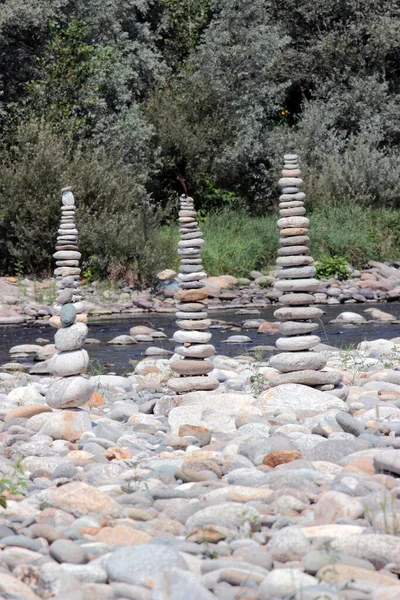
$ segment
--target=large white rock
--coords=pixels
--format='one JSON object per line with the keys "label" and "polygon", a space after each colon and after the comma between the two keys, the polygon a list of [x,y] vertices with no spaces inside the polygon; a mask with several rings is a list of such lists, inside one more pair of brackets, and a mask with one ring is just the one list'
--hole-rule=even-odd
{"label": "large white rock", "polygon": [[53,408],[59,409],[64,408],[74,408],[82,406],[88,402],[95,390],[95,386],[93,382],[86,377],[80,376],[73,376],[60,379],[51,384],[46,393],[46,403]]}
{"label": "large white rock", "polygon": [[85,410],[75,409],[70,410],[63,410],[59,412],[43,413],[43,424],[39,431],[40,435],[47,435],[53,438],[54,440],[61,439],[73,442],[79,440],[83,432],[87,431],[91,431],[92,427],[89,414]]}
{"label": "large white rock", "polygon": [[319,337],[315,335],[300,335],[302,336],[287,337],[283,337],[276,340],[276,345],[279,350],[288,351],[298,351],[307,350],[312,348],[318,345],[321,341]]}
{"label": "large white rock", "polygon": [[284,280],[280,280],[275,283],[275,288],[280,291],[285,292],[313,292],[318,288],[320,284],[318,280],[312,278],[308,279],[298,279]]}
{"label": "large white rock", "polygon": [[233,433],[236,431],[235,420],[238,412],[243,411],[261,416],[262,411],[253,404],[257,400],[254,396],[247,394],[225,393],[227,394],[212,394],[205,392],[197,392],[184,395],[181,405],[171,410],[168,418],[172,433],[178,433],[180,425],[187,424],[204,426],[215,432],[222,432]]}
{"label": "large white rock", "polygon": [[179,330],[173,334],[173,338],[175,342],[182,343],[195,343],[206,344],[210,341],[211,337],[211,333],[207,332],[195,331],[183,331]]}
{"label": "large white rock", "polygon": [[215,354],[215,347],[210,344],[198,344],[191,346],[178,346],[174,351],[181,356],[192,358],[209,358]]}
{"label": "large white rock", "polygon": [[376,358],[386,357],[389,358],[394,355],[398,354],[400,350],[400,344],[395,344],[389,340],[381,339],[370,341],[364,341],[358,344],[357,349],[366,354],[366,356]]}
{"label": "large white rock", "polygon": [[271,412],[277,411],[281,412],[307,410],[317,412],[325,412],[331,409],[339,409],[348,412],[347,404],[343,401],[328,393],[313,389],[307,386],[298,384],[283,384],[266,391],[260,396],[258,404],[266,411]]}
{"label": "large white rock", "polygon": [[78,375],[86,371],[89,363],[89,357],[87,351],[82,349],[69,352],[63,352],[54,355],[49,362],[50,372],[59,377],[65,377],[73,375]]}
{"label": "large white rock", "polygon": [[58,330],[55,335],[55,345],[57,350],[65,352],[80,349],[83,345],[86,339],[88,331],[86,324],[82,323],[74,323],[72,326],[64,328]]}
{"label": "large white rock", "polygon": [[352,323],[350,324],[365,323],[366,319],[361,315],[360,314],[348,311],[339,314],[334,321],[336,322],[343,323]]}

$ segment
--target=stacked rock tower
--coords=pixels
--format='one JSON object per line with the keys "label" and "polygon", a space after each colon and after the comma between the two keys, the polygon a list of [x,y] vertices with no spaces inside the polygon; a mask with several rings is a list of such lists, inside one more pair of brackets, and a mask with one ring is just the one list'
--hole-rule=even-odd
{"label": "stacked rock tower", "polygon": [[178,253],[181,258],[178,278],[180,282],[180,289],[175,296],[178,301],[176,314],[179,330],[174,334],[173,339],[180,344],[175,350],[180,359],[171,361],[171,369],[181,377],[169,379],[168,383],[170,389],[179,393],[204,390],[212,390],[218,387],[218,380],[208,375],[213,369],[213,364],[209,359],[215,354],[215,347],[209,343],[211,339],[211,333],[207,331],[211,323],[207,315],[205,302],[207,298],[204,281],[207,276],[203,269],[201,254],[201,250],[204,243],[203,235],[199,229],[192,198],[182,194],[180,201],[179,221],[180,227],[180,240],[178,244]]}
{"label": "stacked rock tower", "polygon": [[281,191],[279,207],[281,218],[277,221],[280,232],[280,246],[277,259],[278,279],[274,288],[283,293],[279,299],[283,307],[275,311],[274,317],[281,322],[279,328],[282,335],[276,342],[276,347],[283,352],[270,359],[270,365],[282,374],[273,379],[272,384],[295,383],[317,386],[333,386],[340,382],[340,377],[337,373],[322,371],[326,364],[326,357],[320,352],[312,351],[320,342],[320,338],[312,333],[320,326],[317,321],[324,311],[314,306],[316,300],[313,293],[320,283],[314,277],[316,272],[309,249],[310,239],[308,235],[309,221],[305,216],[306,210],[304,205],[305,195],[300,189],[303,184],[298,163],[298,155],[288,153],[284,158],[284,168],[279,184]]}
{"label": "stacked rock tower", "polygon": [[59,227],[55,254],[53,256],[56,261],[56,268],[54,272],[56,283],[59,295],[53,308],[58,315],[63,304],[73,302],[75,305],[78,321],[86,322],[86,315],[82,315],[84,308],[80,301],[82,298],[80,294],[80,277],[81,273],[80,262],[81,255],[78,248],[78,232],[75,223],[75,216],[76,210],[74,197],[70,187],[62,188],[62,214]]}

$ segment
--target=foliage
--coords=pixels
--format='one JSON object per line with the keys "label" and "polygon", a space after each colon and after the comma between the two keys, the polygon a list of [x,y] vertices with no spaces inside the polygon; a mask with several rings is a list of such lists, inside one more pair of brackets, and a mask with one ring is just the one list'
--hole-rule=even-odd
{"label": "foliage", "polygon": [[7,476],[0,479],[0,507],[7,508],[7,500],[12,496],[25,495],[28,486],[25,480],[23,469],[20,458],[12,467],[11,473]]}
{"label": "foliage", "polygon": [[239,275],[274,263],[276,233],[270,209],[276,205],[283,153],[294,150],[300,154],[312,227],[312,251],[315,258],[341,256],[358,266],[373,258],[394,258],[399,251],[400,163],[400,7],[391,0],[302,0],[184,0],[31,0],[3,0],[0,6],[0,270],[10,272],[17,269],[36,274],[49,272],[58,219],[60,186],[72,184],[77,196],[82,249],[87,271],[94,276],[122,277],[133,284],[148,285],[158,267],[176,265],[175,250],[168,245],[176,238],[176,228],[169,230],[170,208],[182,190],[176,178],[182,176],[195,200],[207,241],[205,260],[210,273],[230,272]]}
{"label": "foliage", "polygon": [[345,280],[349,278],[350,274],[348,262],[347,262],[346,258],[337,255],[333,256],[322,255],[316,264],[316,275],[318,279],[328,279],[332,277],[335,277],[341,280]]}

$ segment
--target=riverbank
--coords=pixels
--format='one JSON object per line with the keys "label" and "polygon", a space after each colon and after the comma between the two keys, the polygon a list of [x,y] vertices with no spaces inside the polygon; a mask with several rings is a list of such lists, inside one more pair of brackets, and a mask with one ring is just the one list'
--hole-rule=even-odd
{"label": "riverbank", "polygon": [[[159,273],[159,284],[154,288],[141,291],[133,289],[124,284],[111,286],[108,282],[95,282],[83,285],[82,290],[85,301],[85,311],[90,318],[119,317],[150,313],[173,313],[175,309],[174,293],[179,289],[179,284],[175,277],[176,273],[170,268]],[[384,263],[371,261],[364,270],[351,269],[349,279],[342,281],[335,278],[322,279],[319,287],[315,294],[317,303],[324,305],[391,302],[400,300],[400,262]],[[2,277],[0,281],[0,325],[30,324],[35,322],[39,324],[46,323],[53,315],[52,305],[56,296],[55,280],[36,281],[26,278],[10,278]],[[271,270],[266,273],[251,271],[248,278],[239,278],[229,275],[210,277],[205,281],[208,294],[208,309],[213,312],[228,309],[261,309],[279,303],[280,292],[274,289],[275,271]]]}
{"label": "riverbank", "polygon": [[329,392],[294,384],[271,386],[276,373],[265,360],[238,353],[234,358],[215,354],[213,375],[221,382],[218,390],[175,396],[165,386],[171,376],[170,357],[147,356],[123,376],[95,375],[96,391],[84,407],[70,410],[50,409],[44,397],[53,377],[23,373],[0,373],[0,434],[1,471],[9,482],[0,489],[5,508],[1,508],[1,560],[0,587],[22,600],[38,600],[51,597],[57,600],[178,600],[189,598],[200,600],[297,600],[325,598],[334,600],[394,600],[399,597],[400,423],[400,344],[381,340],[350,350],[345,364],[336,349],[325,348],[328,370],[340,373],[344,383]]}

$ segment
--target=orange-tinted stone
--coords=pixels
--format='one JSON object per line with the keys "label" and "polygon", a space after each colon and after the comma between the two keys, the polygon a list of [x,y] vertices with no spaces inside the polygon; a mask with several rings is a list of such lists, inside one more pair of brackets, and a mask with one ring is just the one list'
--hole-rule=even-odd
{"label": "orange-tinted stone", "polygon": [[263,464],[272,467],[272,468],[276,466],[281,464],[285,464],[302,458],[302,456],[300,452],[296,450],[276,450],[272,451],[265,456],[263,460]]}

